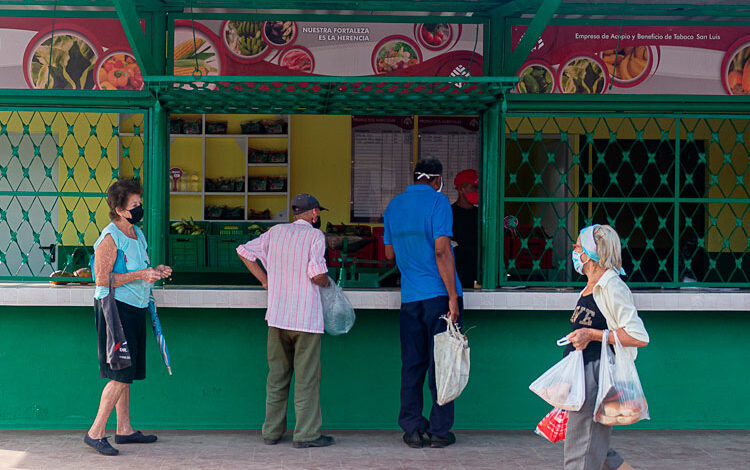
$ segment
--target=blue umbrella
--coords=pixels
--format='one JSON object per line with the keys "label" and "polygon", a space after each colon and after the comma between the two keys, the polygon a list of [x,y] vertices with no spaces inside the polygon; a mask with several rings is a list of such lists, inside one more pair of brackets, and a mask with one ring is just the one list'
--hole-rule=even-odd
{"label": "blue umbrella", "polygon": [[165,364],[170,375],[172,375],[170,361],[170,357],[165,338],[163,333],[161,324],[157,312],[155,301],[152,294],[148,307],[151,315],[151,319],[154,335]]}

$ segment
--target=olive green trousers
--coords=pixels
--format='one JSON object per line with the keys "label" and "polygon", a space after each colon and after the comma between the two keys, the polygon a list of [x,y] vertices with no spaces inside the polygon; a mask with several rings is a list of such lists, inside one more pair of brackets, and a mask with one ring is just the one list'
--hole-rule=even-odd
{"label": "olive green trousers", "polygon": [[320,396],[321,364],[320,360],[321,342],[321,334],[292,331],[269,327],[267,350],[269,370],[267,381],[266,408],[266,416],[262,431],[263,438],[275,440],[281,438],[287,428],[287,406],[291,380],[294,373],[294,404],[296,423],[293,440],[299,442],[314,440],[319,437],[322,420]]}

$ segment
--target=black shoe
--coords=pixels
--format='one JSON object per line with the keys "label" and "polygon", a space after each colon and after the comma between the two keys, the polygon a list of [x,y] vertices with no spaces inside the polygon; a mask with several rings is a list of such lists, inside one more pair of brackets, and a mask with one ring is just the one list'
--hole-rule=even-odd
{"label": "black shoe", "polygon": [[293,447],[296,448],[326,447],[335,444],[334,437],[321,435],[320,437],[314,440],[310,441],[305,441],[293,442]]}
{"label": "black shoe", "polygon": [[87,432],[84,438],[84,442],[91,447],[101,454],[111,456],[118,455],[119,451],[111,446],[106,437],[98,439],[92,439]]}
{"label": "black shoe", "polygon": [[423,433],[418,430],[416,430],[410,433],[404,433],[403,440],[409,447],[414,448],[422,448],[425,444],[425,439]]}
{"label": "black shoe", "polygon": [[136,431],[135,433],[128,435],[123,435],[115,434],[115,442],[118,444],[122,444],[141,443],[145,444],[152,443],[157,441],[157,436],[153,435],[145,435],[140,432],[142,431]]}
{"label": "black shoe", "polygon": [[263,438],[263,443],[266,445],[275,445],[279,443],[281,439],[281,438],[272,439],[268,438]]}
{"label": "black shoe", "polygon": [[455,435],[451,432],[448,432],[446,436],[441,438],[437,436],[430,436],[430,448],[443,448],[455,443],[456,439]]}

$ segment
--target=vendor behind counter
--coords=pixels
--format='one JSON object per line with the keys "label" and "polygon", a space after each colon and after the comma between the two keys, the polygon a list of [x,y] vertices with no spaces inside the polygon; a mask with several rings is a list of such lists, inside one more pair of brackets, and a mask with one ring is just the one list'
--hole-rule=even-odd
{"label": "vendor behind counter", "polygon": [[478,189],[478,174],[476,170],[467,169],[458,173],[454,179],[454,184],[458,194],[457,200],[452,204],[453,218],[453,240],[456,244],[454,250],[456,270],[463,289],[473,289],[477,279],[478,263],[478,200],[479,196]]}

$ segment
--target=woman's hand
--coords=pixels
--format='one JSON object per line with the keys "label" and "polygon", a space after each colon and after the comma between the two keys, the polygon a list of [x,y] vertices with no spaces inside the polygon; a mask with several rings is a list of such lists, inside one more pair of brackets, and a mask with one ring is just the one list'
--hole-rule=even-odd
{"label": "woman's hand", "polygon": [[154,283],[158,281],[164,277],[161,271],[154,268],[147,268],[140,271],[142,275],[141,279],[150,283]]}
{"label": "woman's hand", "polygon": [[585,349],[594,338],[597,333],[601,336],[601,331],[589,328],[582,328],[575,330],[566,336],[570,341],[576,350],[581,350]]}
{"label": "woman's hand", "polygon": [[156,270],[161,272],[163,278],[167,278],[171,276],[173,271],[171,267],[164,265],[159,265],[155,267]]}

